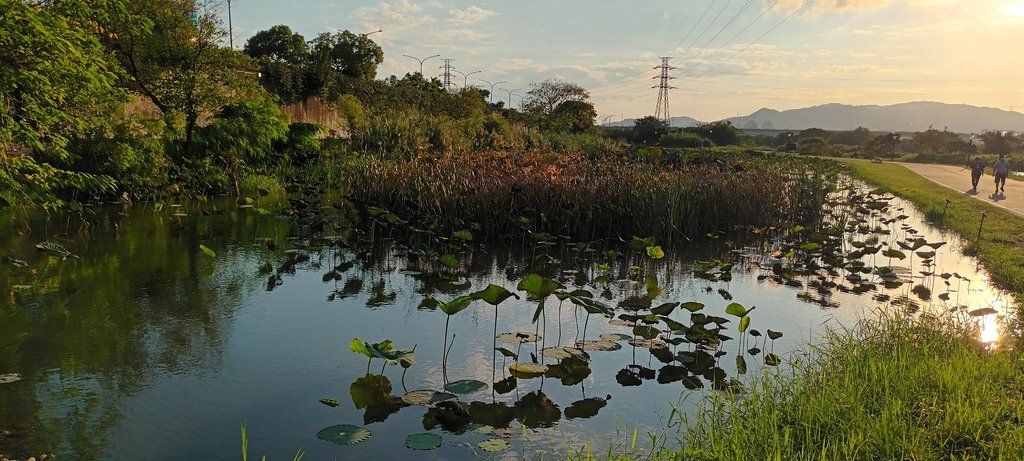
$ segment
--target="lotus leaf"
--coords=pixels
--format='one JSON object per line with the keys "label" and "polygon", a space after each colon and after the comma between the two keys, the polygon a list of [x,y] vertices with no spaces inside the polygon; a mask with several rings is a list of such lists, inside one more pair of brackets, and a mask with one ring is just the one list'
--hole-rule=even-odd
{"label": "lotus leaf", "polygon": [[440,447],[443,439],[438,435],[430,433],[421,433],[419,434],[413,434],[408,436],[405,442],[407,447],[416,450],[431,450]]}
{"label": "lotus leaf", "polygon": [[371,431],[365,428],[352,425],[344,424],[342,425],[331,426],[320,430],[317,434],[317,438],[340,445],[349,445],[359,443],[364,441],[371,437]]}

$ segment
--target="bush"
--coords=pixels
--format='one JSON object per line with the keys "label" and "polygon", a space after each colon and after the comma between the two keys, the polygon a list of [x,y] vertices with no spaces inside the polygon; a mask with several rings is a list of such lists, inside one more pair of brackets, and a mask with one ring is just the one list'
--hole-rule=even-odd
{"label": "bush", "polygon": [[147,195],[166,187],[169,181],[168,174],[170,167],[170,161],[164,153],[164,143],[160,138],[163,133],[162,122],[130,119],[113,125],[109,131],[101,128],[91,130],[80,137],[72,140],[67,148],[70,154],[66,167],[71,170],[98,175],[106,175],[116,179],[118,191],[126,193],[137,198]]}
{"label": "bush", "polygon": [[658,143],[665,147],[699,148],[710,147],[714,144],[710,140],[694,133],[676,131],[664,135],[659,139]]}

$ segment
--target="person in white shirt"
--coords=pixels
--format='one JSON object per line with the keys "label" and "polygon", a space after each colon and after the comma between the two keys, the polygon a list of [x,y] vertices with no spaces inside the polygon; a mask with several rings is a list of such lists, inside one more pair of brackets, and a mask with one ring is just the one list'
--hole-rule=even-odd
{"label": "person in white shirt", "polygon": [[1005,192],[1005,183],[1010,170],[1009,164],[1006,160],[1004,154],[1001,154],[998,160],[993,164],[993,173],[994,171],[996,189],[995,194],[999,194],[1001,192]]}

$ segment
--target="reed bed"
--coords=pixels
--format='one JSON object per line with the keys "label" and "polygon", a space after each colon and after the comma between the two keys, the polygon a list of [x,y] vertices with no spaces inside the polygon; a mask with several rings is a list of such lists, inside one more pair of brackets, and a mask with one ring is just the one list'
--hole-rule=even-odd
{"label": "reed bed", "polygon": [[594,159],[579,155],[559,155],[536,152],[521,154],[493,152],[473,155],[417,156],[407,160],[375,160],[351,174],[349,192],[356,201],[386,209],[404,219],[458,227],[477,224],[484,237],[499,237],[523,229],[587,240],[656,236],[661,243],[681,242],[710,232],[731,230],[736,226],[766,226],[805,221],[808,210],[820,210],[820,206],[808,206],[831,185],[821,178],[806,174],[807,164],[778,159],[726,163],[712,162],[666,166],[614,158]]}

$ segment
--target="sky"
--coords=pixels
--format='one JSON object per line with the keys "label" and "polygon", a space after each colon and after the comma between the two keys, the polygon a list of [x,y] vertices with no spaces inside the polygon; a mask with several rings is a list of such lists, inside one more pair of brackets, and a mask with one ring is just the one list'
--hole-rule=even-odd
{"label": "sky", "polygon": [[657,105],[661,57],[671,58],[669,108],[671,116],[689,116],[705,122],[749,114],[761,108],[783,110],[824,104],[885,105],[914,101],[960,103],[1024,112],[1024,0],[630,0],[497,0],[491,1],[337,0],[231,0],[232,30],[237,49],[254,33],[284,23],[309,40],[321,32],[349,31],[367,34],[382,47],[385,56],[376,78],[419,71],[419,60],[439,53],[422,64],[425,76],[440,76],[442,58],[449,58],[456,71],[451,82],[490,89],[494,82],[494,96],[518,106],[533,83],[556,78],[588,88],[601,122],[654,115]]}

